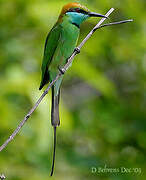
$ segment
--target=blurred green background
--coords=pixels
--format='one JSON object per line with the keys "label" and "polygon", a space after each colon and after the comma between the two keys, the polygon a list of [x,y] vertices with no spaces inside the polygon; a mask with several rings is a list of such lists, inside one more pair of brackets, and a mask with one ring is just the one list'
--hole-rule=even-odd
{"label": "blurred green background", "polygon": [[[61,125],[58,129],[57,150],[55,173],[53,179],[65,180],[63,179],[78,180],[84,179],[87,180],[95,179],[112,180],[142,180],[146,179],[146,158],[146,82],[146,0],[124,0],[120,1],[114,0],[89,0],[81,0],[80,3],[86,6],[93,11],[104,14],[113,6],[115,10],[110,17],[110,21],[115,21],[133,18],[135,22],[131,23],[109,27],[97,31],[89,40],[82,49],[80,55],[76,56],[75,60],[72,66],[66,74],[62,86],[62,93],[60,109]],[[63,5],[69,2],[68,0],[56,0],[52,1],[46,0],[0,0],[0,145],[4,142],[13,131],[24,116],[34,104],[42,93],[38,89],[41,77],[41,72],[40,68],[42,60],[45,40],[46,36],[57,19]],[[45,180],[49,179],[52,158],[53,130],[50,123],[50,114],[51,102],[49,93],[26,124],[21,131],[9,145],[0,154],[0,174],[4,173],[8,180]],[[105,165],[109,168],[140,168],[142,173],[92,173],[91,167],[104,167]],[[84,23],[81,28],[80,42],[93,27],[99,19],[93,18]]]}

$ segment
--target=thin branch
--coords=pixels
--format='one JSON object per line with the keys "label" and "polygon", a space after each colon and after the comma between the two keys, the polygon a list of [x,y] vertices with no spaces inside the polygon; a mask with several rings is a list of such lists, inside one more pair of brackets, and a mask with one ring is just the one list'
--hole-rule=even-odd
{"label": "thin branch", "polygon": [[133,22],[133,19],[128,19],[130,20],[125,20],[116,22],[108,23],[109,24],[104,24],[98,27],[95,27],[94,30],[95,31],[98,29],[108,26],[116,25],[130,22]]}
{"label": "thin branch", "polygon": [[4,174],[1,174],[0,177],[1,180],[4,180],[6,178]]}
{"label": "thin branch", "polygon": [[[39,105],[50,89],[55,82],[67,71],[75,56],[80,53],[80,50],[82,47],[86,42],[93,34],[97,29],[107,26],[129,22],[131,22],[131,20],[129,20],[117,22],[101,25],[106,19],[107,18],[102,18],[99,22],[90,32],[80,44],[77,48],[75,48],[74,52],[72,54],[68,59],[66,64],[65,65],[59,72],[55,79],[51,82],[47,88],[43,93],[36,103],[24,118],[19,124],[15,130],[12,134],[0,147],[0,151],[1,151],[7,146],[9,142],[13,140],[16,135],[17,135],[20,130],[24,125]],[[112,7],[106,14],[105,16],[108,17],[114,10]]]}

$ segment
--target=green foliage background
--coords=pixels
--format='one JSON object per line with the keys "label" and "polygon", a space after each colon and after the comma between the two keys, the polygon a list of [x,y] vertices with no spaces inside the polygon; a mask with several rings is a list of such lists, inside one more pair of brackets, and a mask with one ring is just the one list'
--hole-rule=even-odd
{"label": "green foliage background", "polygon": [[[146,79],[146,0],[124,0],[120,1],[114,0],[84,0],[78,1],[92,10],[104,14],[113,6],[116,10],[112,13],[110,21],[114,21],[133,18],[135,22],[127,24],[112,27],[108,27],[97,31],[82,49],[81,54],[76,57],[72,66],[66,74],[63,83],[60,111],[61,121],[61,125],[58,129],[58,137],[56,165],[53,179],[65,180],[63,179],[78,180],[84,179],[89,180],[93,179],[114,180],[142,180],[146,179],[145,168],[146,170],[146,163],[145,159],[146,153]],[[38,89],[41,76],[40,68],[42,59],[45,39],[49,31],[57,19],[63,5],[69,2],[68,0],[56,0],[52,1],[46,0],[0,0],[0,145],[4,142],[13,131],[24,116],[34,104],[41,94]],[[45,180],[49,179],[52,157],[53,131],[50,122],[50,93],[43,101],[16,138],[7,147],[4,151],[0,153],[0,174],[4,173],[9,180]],[[141,174],[135,173],[91,173],[91,167],[104,167],[105,165],[111,168],[141,168]],[[84,23],[81,28],[80,42],[96,23],[98,19],[93,18]]]}

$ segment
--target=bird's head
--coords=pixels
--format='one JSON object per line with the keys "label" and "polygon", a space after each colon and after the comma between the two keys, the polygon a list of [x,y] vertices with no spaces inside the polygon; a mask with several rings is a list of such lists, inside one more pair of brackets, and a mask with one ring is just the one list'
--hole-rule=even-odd
{"label": "bird's head", "polygon": [[73,2],[75,3],[70,3],[66,5],[63,7],[60,15],[58,21],[61,22],[62,22],[63,18],[66,16],[67,16],[70,22],[73,23],[77,24],[79,27],[81,23],[90,17],[100,17],[107,18],[107,17],[103,15],[98,13],[90,12],[86,7],[79,4],[80,3]]}

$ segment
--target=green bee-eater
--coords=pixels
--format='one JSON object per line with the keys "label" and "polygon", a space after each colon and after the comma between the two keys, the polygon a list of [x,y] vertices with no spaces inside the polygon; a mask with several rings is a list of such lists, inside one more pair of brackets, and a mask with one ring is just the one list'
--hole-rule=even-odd
{"label": "green bee-eater", "polygon": [[[73,52],[77,43],[80,31],[80,26],[84,21],[90,17],[102,17],[106,18],[105,16],[97,13],[91,12],[85,7],[81,5],[78,3],[70,3],[66,5],[65,5],[62,10],[57,22],[49,33],[46,40],[45,44],[44,55],[42,65],[42,78],[39,90],[41,90],[45,84],[52,81],[56,76],[58,74],[58,70],[66,64],[67,60]],[[61,76],[55,83],[52,88],[52,100],[51,121],[52,125],[54,128],[54,143],[53,162],[52,164],[51,177],[53,174],[55,158],[56,138],[56,127],[60,125],[59,112],[59,105],[60,87],[62,80],[63,76]]]}

